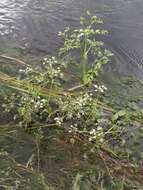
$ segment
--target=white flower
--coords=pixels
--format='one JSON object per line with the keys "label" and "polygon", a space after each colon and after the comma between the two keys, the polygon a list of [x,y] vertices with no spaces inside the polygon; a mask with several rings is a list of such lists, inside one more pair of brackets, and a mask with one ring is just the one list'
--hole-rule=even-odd
{"label": "white flower", "polygon": [[49,59],[45,58],[42,60],[46,61]]}
{"label": "white flower", "polygon": [[92,140],[91,136],[89,139],[90,143]]}
{"label": "white flower", "polygon": [[36,104],[39,105],[40,105],[41,102],[39,101],[38,100]]}
{"label": "white flower", "polygon": [[98,142],[103,143],[104,141],[104,139],[102,138],[98,140],[100,141]]}
{"label": "white flower", "polygon": [[60,67],[57,67],[57,70],[60,71]]}
{"label": "white flower", "polygon": [[83,157],[84,159],[88,159],[88,158],[87,154],[84,154]]}
{"label": "white flower", "polygon": [[63,76],[63,73],[60,73],[60,78],[63,78],[64,74]]}
{"label": "white flower", "polygon": [[40,108],[43,108],[44,107],[42,102],[40,105]]}
{"label": "white flower", "polygon": [[94,153],[95,151],[93,147],[90,151],[92,152],[90,153]]}
{"label": "white flower", "polygon": [[56,121],[57,125],[59,125],[59,127],[62,123],[62,118],[57,117],[53,119]]}
{"label": "white flower", "polygon": [[103,85],[102,86],[101,85],[102,89],[107,90],[107,87]]}
{"label": "white flower", "polygon": [[62,34],[61,30],[58,34],[60,37]]}
{"label": "white flower", "polygon": [[68,130],[69,133],[73,133],[72,132],[71,128],[70,130]]}
{"label": "white flower", "polygon": [[13,119],[16,120],[17,119],[17,115],[14,115]]}
{"label": "white flower", "polygon": [[94,88],[98,88],[98,84],[97,86],[95,83]]}
{"label": "white flower", "polygon": [[93,134],[96,134],[96,130],[94,129],[93,128],[90,132],[91,136]]}
{"label": "white flower", "polygon": [[38,108],[37,103],[36,105],[35,103],[34,108]]}
{"label": "white flower", "polygon": [[97,131],[101,131],[102,129],[101,125],[100,127],[99,125],[97,128]]}
{"label": "white flower", "polygon": [[98,28],[96,31],[97,34],[100,34],[100,30]]}
{"label": "white flower", "polygon": [[78,120],[81,116],[80,113],[78,113],[77,116]]}
{"label": "white flower", "polygon": [[41,102],[45,103],[46,101],[46,99],[41,99]]}
{"label": "white flower", "polygon": [[21,69],[19,69],[20,74],[21,73],[25,72],[25,70]]}
{"label": "white flower", "polygon": [[26,72],[28,72],[32,71],[32,68],[28,67],[26,68]]}
{"label": "white flower", "polygon": [[101,93],[105,92],[104,91],[102,87],[101,86],[98,88]]}
{"label": "white flower", "polygon": [[80,37],[84,36],[84,33],[80,33],[78,36],[78,38],[82,38]]}

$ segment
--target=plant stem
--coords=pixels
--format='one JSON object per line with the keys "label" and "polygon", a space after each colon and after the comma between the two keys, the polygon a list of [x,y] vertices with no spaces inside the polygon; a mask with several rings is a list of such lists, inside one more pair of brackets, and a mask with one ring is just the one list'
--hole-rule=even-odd
{"label": "plant stem", "polygon": [[87,73],[87,61],[88,63],[87,56],[87,39],[86,35],[84,36],[83,47],[81,52],[81,56],[82,68],[82,83],[85,84],[87,83],[86,77]]}

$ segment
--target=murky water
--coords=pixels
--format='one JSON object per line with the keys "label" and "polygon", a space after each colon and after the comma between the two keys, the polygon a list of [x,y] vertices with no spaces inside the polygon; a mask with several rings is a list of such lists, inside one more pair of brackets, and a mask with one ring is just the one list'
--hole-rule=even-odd
{"label": "murky water", "polygon": [[[56,52],[61,43],[61,39],[58,39],[57,32],[63,30],[65,26],[78,27],[79,17],[84,14],[86,10],[90,10],[92,14],[95,14],[103,19],[105,23],[105,28],[109,30],[109,36],[104,40],[108,48],[114,52],[116,56],[111,65],[107,68],[109,72],[119,72],[119,74],[130,74],[138,78],[143,78],[143,0],[0,0],[0,53],[4,52],[8,54],[9,50],[13,54],[17,55],[17,49],[24,49],[29,54],[36,56],[43,55]],[[74,147],[68,146],[64,141],[60,141],[55,142],[55,138],[52,138],[53,133],[48,140],[49,144],[40,151],[44,151],[44,157],[41,162],[42,170],[49,175],[48,178],[58,184],[61,183],[61,187],[56,189],[64,189],[63,184],[65,180],[68,184],[66,177],[71,168],[78,167],[85,164],[84,159],[80,160],[80,151]],[[12,154],[15,159],[24,164],[31,163],[32,165],[33,159],[30,163],[31,155],[34,155],[34,159],[37,160],[37,150],[35,145],[35,141],[32,141],[29,136],[18,131],[14,130],[10,133],[6,131],[6,135],[2,133],[4,128],[1,127],[0,135],[2,136],[0,140],[1,143],[0,150],[6,150]],[[136,88],[131,91],[139,91],[142,95],[141,87]],[[7,119],[0,115],[1,121]],[[0,164],[2,168],[4,166]],[[110,85],[114,88],[112,84]]]}
{"label": "murky water", "polygon": [[57,36],[58,31],[63,30],[65,26],[69,25],[72,26],[78,26],[79,17],[88,9],[88,10],[104,19],[105,23],[105,27],[109,30],[110,34],[105,41],[107,45],[118,57],[109,69],[113,71],[118,71],[121,73],[127,73],[131,74],[135,76],[142,77],[143,69],[143,0],[74,0],[8,0],[0,0],[0,42],[2,47],[25,47],[28,51],[33,53],[37,55],[42,54],[54,52],[60,44],[60,40]]}

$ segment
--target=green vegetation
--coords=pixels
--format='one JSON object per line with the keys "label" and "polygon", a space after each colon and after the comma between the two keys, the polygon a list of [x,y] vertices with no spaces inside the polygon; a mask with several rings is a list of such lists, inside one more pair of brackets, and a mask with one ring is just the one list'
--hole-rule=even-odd
{"label": "green vegetation", "polygon": [[[14,60],[21,64],[17,79],[2,72],[0,74],[0,79],[3,84],[8,87],[7,95],[4,96],[2,106],[6,113],[10,113],[13,118],[14,123],[7,126],[1,126],[2,143],[4,138],[12,139],[16,142],[20,133],[25,133],[32,142],[32,146],[36,147],[25,164],[18,162],[19,158],[13,158],[8,147],[2,148],[0,156],[2,165],[0,176],[0,184],[3,189],[21,189],[25,190],[29,189],[40,190],[48,189],[79,190],[90,190],[94,189],[101,190],[129,190],[142,189],[142,183],[143,175],[139,165],[143,155],[139,148],[141,147],[142,135],[143,111],[137,104],[139,100],[133,100],[126,105],[118,104],[111,100],[113,96],[104,84],[98,80],[97,76],[100,74],[102,66],[109,62],[112,53],[105,48],[103,42],[98,40],[100,35],[106,35],[107,31],[100,28],[103,21],[87,12],[86,16],[80,18],[81,28],[72,30],[67,27],[64,32],[59,32],[59,34],[64,40],[64,45],[59,51],[59,55],[56,57],[50,56],[43,59],[39,65],[29,65],[18,60]],[[56,183],[45,173],[43,165],[44,159],[47,154],[47,148],[59,144],[58,152],[50,153],[53,159],[62,160],[61,162],[65,162],[64,157],[66,153],[64,151],[68,149],[67,154],[73,152],[68,161],[74,163],[63,170],[63,176],[67,174],[66,182],[61,180]],[[75,70],[75,74],[71,73],[71,69]],[[12,59],[9,56],[4,58]],[[10,88],[12,93],[9,94]]]}

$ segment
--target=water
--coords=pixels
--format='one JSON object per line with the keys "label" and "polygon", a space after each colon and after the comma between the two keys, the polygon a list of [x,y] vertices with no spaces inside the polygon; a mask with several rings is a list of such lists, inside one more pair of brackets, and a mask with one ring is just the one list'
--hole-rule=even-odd
{"label": "water", "polygon": [[61,41],[57,36],[58,31],[63,30],[65,26],[78,26],[79,20],[79,16],[83,15],[86,10],[90,10],[94,14],[99,16],[104,19],[105,24],[105,28],[109,29],[110,35],[104,40],[107,46],[116,54],[117,57],[110,68],[108,69],[113,71],[126,74],[127,73],[137,77],[142,77],[143,69],[143,37],[143,1],[141,0],[79,0],[22,0],[1,0],[0,5],[0,41],[2,47],[13,48],[18,47],[26,49],[30,53],[37,55],[41,54],[44,55],[48,53],[55,52],[60,45]]}
{"label": "water", "polygon": [[[49,53],[55,53],[60,45],[62,40],[57,37],[57,33],[65,28],[65,26],[78,27],[79,17],[84,14],[87,9],[91,11],[92,14],[95,14],[103,19],[105,23],[104,27],[109,30],[109,36],[104,40],[107,47],[113,51],[116,56],[113,60],[112,64],[107,68],[109,72],[118,72],[120,75],[125,74],[129,74],[138,78],[142,78],[143,70],[143,0],[0,0],[0,53],[12,54],[13,56],[17,56],[17,50],[20,49],[25,50],[29,54],[35,57],[43,56]],[[60,185],[59,189],[64,189],[63,184],[66,183],[71,185],[70,176],[67,175],[71,168],[86,166],[83,157],[80,161],[80,147],[67,145],[65,141],[58,140],[55,138],[51,138],[56,134],[50,134],[46,143],[44,148],[41,148],[43,153],[43,158],[41,162],[42,171],[46,173],[48,172],[48,180]],[[27,164],[33,154],[36,161],[37,157],[37,151],[34,140],[33,142],[27,134],[19,132],[13,130],[11,133],[7,132],[1,140],[0,151],[5,144],[7,152],[8,150],[16,160],[25,165]],[[135,88],[134,93],[141,90]],[[13,139],[9,138],[12,134]]]}

